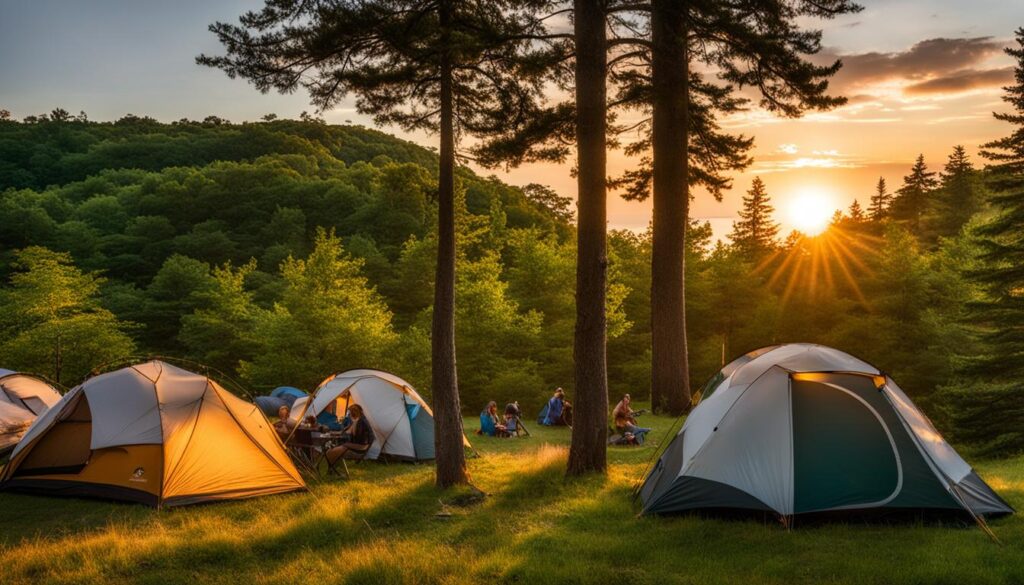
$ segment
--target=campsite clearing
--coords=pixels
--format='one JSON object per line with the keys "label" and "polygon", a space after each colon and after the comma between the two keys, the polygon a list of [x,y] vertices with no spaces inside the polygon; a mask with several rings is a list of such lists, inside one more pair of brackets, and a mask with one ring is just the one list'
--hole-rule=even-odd
{"label": "campsite clearing", "polygon": [[[610,448],[611,470],[608,479],[563,480],[569,430],[529,425],[533,438],[502,440],[469,436],[482,457],[469,460],[474,482],[490,496],[478,503],[466,491],[446,493],[434,489],[431,465],[364,463],[352,467],[352,479],[312,482],[309,492],[162,511],[136,505],[0,493],[0,582],[7,584],[118,582],[159,583],[469,583],[618,582],[633,585],[648,583],[1008,583],[1024,581],[1024,519],[1016,515],[990,523],[1003,545],[994,544],[978,528],[911,524],[837,524],[785,530],[776,522],[710,520],[692,517],[638,517],[629,492],[672,420],[647,415],[642,421],[655,428],[644,448]],[[984,462],[968,457],[984,479],[1016,508],[1024,508],[1024,458]],[[474,415],[465,419],[467,433],[478,426]]]}

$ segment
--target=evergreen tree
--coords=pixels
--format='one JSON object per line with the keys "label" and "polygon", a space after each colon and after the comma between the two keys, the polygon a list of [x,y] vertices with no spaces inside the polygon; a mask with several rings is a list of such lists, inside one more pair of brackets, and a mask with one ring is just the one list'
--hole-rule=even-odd
{"label": "evergreen tree", "polygon": [[849,219],[855,223],[860,223],[866,220],[866,216],[858,200],[854,198],[854,200],[850,206],[848,213]]}
{"label": "evergreen tree", "polygon": [[[716,119],[743,108],[747,100],[738,94],[745,86],[757,88],[763,108],[792,118],[807,110],[825,110],[846,102],[844,98],[827,95],[828,80],[839,68],[840,62],[819,66],[806,58],[820,51],[821,31],[807,30],[798,25],[806,17],[830,18],[860,9],[848,0],[817,2],[732,3],[720,2],[686,3],[673,0],[654,0],[648,5],[625,1],[611,3],[620,50],[614,57],[613,77],[622,85],[618,103],[650,113],[642,140],[628,149],[634,153],[651,151],[639,170],[626,175],[633,182],[626,195],[635,199],[653,195],[652,308],[652,399],[655,405],[678,415],[689,405],[690,386],[685,315],[685,239],[691,186],[704,185],[717,197],[731,184],[724,173],[747,167],[752,139],[721,132]],[[638,19],[646,23],[650,38],[636,34]],[[717,71],[717,79],[697,73],[697,68]]]}
{"label": "evergreen tree", "polygon": [[934,235],[945,237],[956,235],[969,220],[981,209],[983,202],[983,192],[975,170],[963,146],[957,145],[948,160],[940,176],[941,187],[936,194],[935,208],[931,223]]}
{"label": "evergreen tree", "polygon": [[755,177],[750,188],[742,200],[742,208],[738,213],[741,220],[733,223],[733,229],[730,235],[730,240],[743,257],[748,260],[757,260],[773,249],[778,245],[777,237],[779,228],[779,224],[773,220],[774,207],[770,205],[771,199],[766,190],[765,184],[759,177]]}
{"label": "evergreen tree", "polygon": [[574,381],[576,396],[573,430],[567,472],[572,476],[594,471],[604,473],[607,466],[608,392],[606,343],[607,329],[607,200],[607,110],[606,91],[608,42],[606,28],[606,0],[573,0],[575,68],[575,127],[577,154],[577,244],[576,319],[574,341]]}
{"label": "evergreen tree", "polygon": [[904,182],[893,201],[891,208],[892,217],[897,220],[906,222],[912,232],[917,236],[921,236],[921,222],[930,203],[929,199],[939,184],[934,171],[928,171],[922,154],[917,157],[910,174],[904,177]]}
{"label": "evergreen tree", "polygon": [[99,292],[103,279],[91,273],[83,273],[74,266],[70,255],[33,246],[15,252],[14,267],[18,270],[10,276],[10,288],[0,292],[0,362],[11,368],[43,374],[59,383],[66,384],[76,383],[87,375],[92,368],[105,362],[132,354],[135,344],[126,333],[129,324],[119,322],[111,312],[99,305]]}
{"label": "evergreen tree", "polygon": [[337,103],[349,92],[356,94],[356,108],[382,124],[395,124],[406,130],[436,132],[439,136],[438,201],[438,245],[432,330],[432,390],[436,428],[437,484],[444,487],[467,482],[455,354],[455,188],[456,140],[460,133],[486,137],[504,133],[521,122],[542,90],[542,79],[523,55],[541,26],[533,13],[548,3],[540,0],[340,0],[336,1],[268,0],[262,11],[243,14],[240,26],[218,23],[210,27],[227,49],[227,57],[199,56],[199,62],[250,80],[259,90],[289,92],[303,85],[309,92],[313,103],[322,111]]}
{"label": "evergreen tree", "polygon": [[1006,52],[1016,61],[1014,84],[1006,87],[1003,99],[1012,108],[1008,113],[995,113],[995,118],[1014,126],[1007,136],[984,145],[982,155],[991,162],[989,186],[993,192],[990,201],[996,216],[977,229],[981,242],[980,268],[970,271],[970,275],[984,290],[984,298],[975,304],[970,319],[984,345],[984,353],[970,361],[964,372],[971,377],[971,392],[960,392],[953,416],[966,439],[984,446],[988,451],[1002,453],[1017,452],[1024,448],[1024,359],[1024,225],[1024,142],[1021,138],[1024,127],[1024,27],[1016,30],[1016,46],[1007,48]]}
{"label": "evergreen tree", "polygon": [[875,222],[879,222],[888,216],[892,199],[892,195],[887,190],[887,186],[884,177],[879,177],[875,192],[871,197],[868,212],[870,219]]}

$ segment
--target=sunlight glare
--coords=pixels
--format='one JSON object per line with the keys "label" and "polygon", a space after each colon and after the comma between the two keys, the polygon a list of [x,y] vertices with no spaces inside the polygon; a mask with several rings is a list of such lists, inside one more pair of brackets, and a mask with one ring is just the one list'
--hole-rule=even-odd
{"label": "sunlight glare", "polygon": [[788,209],[789,223],[796,229],[808,236],[817,236],[827,228],[835,209],[825,194],[816,192],[804,192],[796,196],[790,203]]}

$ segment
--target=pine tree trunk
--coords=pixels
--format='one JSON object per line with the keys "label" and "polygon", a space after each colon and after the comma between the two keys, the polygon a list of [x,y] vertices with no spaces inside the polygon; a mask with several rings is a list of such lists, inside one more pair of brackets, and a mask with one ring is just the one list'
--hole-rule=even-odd
{"label": "pine tree trunk", "polygon": [[674,415],[682,414],[689,405],[690,393],[685,308],[685,243],[689,202],[688,179],[688,62],[686,18],[686,3],[676,0],[652,0],[652,78],[653,222],[651,300],[652,354],[652,408]]}
{"label": "pine tree trunk", "polygon": [[[463,440],[463,429],[457,379],[455,344],[454,302],[455,292],[455,269],[456,259],[454,205],[454,119],[452,67],[447,51],[442,57],[440,76],[440,157],[438,192],[438,245],[431,343],[433,403],[435,426],[436,483],[441,488],[468,483]],[[451,13],[450,0],[442,0],[440,4],[440,22],[443,37],[447,36],[446,31],[450,24]],[[448,47],[448,41],[443,38],[441,42],[442,49]]]}
{"label": "pine tree trunk", "polygon": [[606,471],[608,411],[608,396],[606,362],[606,288],[607,268],[606,235],[606,97],[607,43],[605,25],[605,3],[601,0],[574,0],[576,63],[577,146],[578,170],[578,201],[576,318],[574,352],[575,404],[572,438],[567,472],[571,475]]}

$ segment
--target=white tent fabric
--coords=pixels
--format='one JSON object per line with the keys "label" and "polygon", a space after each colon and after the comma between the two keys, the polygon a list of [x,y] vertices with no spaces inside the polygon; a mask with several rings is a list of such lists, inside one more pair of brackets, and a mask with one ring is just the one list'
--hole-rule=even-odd
{"label": "white tent fabric", "polygon": [[[433,414],[429,406],[409,383],[394,374],[372,369],[354,369],[332,376],[322,383],[312,396],[312,403],[306,408],[310,398],[298,398],[292,408],[290,417],[297,423],[301,417],[320,415],[331,403],[341,400],[336,414],[341,418],[348,403],[361,405],[375,437],[374,442],[367,454],[367,459],[375,459],[383,455],[413,460],[433,458]],[[428,447],[417,447],[424,444],[424,437],[417,437],[413,420],[423,416],[427,417],[429,424],[419,425],[430,433]]]}
{"label": "white tent fabric", "polygon": [[898,385],[891,379],[887,377],[885,387],[889,400],[899,412],[904,422],[911,427],[913,435],[928,454],[932,462],[954,483],[960,482],[971,473],[971,468],[943,438],[927,417],[914,405]]}
{"label": "white tent fabric", "polygon": [[31,423],[40,415],[45,413],[61,400],[61,395],[49,384],[37,377],[8,370],[0,370],[0,433],[4,434],[0,442],[0,453],[14,446]]}
{"label": "white tent fabric", "polygon": [[[680,470],[680,474],[712,480],[739,488],[783,514],[791,514],[793,497],[793,465],[791,444],[792,428],[780,421],[791,422],[787,413],[789,406],[787,371],[773,366],[755,382],[763,385],[763,391],[752,391],[741,400],[737,400],[715,425],[718,429],[703,442],[698,456],[691,458],[687,467]],[[731,465],[723,466],[720,461],[729,461]],[[750,437],[758,437],[757,441],[749,441]]]}
{"label": "white tent fabric", "polygon": [[5,402],[0,402],[0,453],[12,448],[16,445],[35,417],[32,413],[22,408],[17,407],[12,404]]}
{"label": "white tent fabric", "polygon": [[6,402],[30,411],[34,415],[38,416],[58,402],[61,396],[52,386],[43,380],[32,375],[14,372],[0,375],[0,402]]}

